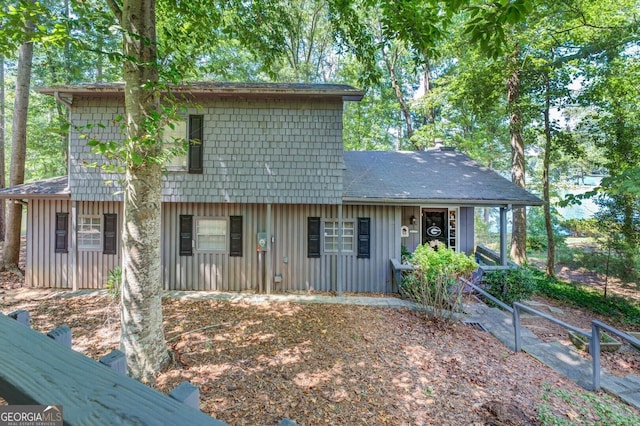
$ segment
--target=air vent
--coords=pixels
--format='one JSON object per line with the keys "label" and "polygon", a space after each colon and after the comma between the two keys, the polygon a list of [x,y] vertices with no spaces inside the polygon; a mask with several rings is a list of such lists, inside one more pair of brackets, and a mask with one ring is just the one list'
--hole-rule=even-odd
{"label": "air vent", "polygon": [[484,326],[483,324],[479,322],[465,321],[463,323],[468,326],[476,330],[487,332],[488,331]]}

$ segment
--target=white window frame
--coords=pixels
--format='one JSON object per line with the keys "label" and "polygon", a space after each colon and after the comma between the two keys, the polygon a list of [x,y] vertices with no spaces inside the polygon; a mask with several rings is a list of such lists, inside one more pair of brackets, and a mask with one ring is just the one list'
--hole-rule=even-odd
{"label": "white window frame", "polygon": [[79,250],[88,251],[101,251],[103,242],[103,218],[99,215],[81,215],[78,217],[77,232],[77,245]]}
{"label": "white window frame", "polygon": [[[196,217],[194,226],[195,251],[200,252],[214,252],[219,253],[228,251],[229,227],[229,220],[225,217]],[[201,222],[205,222],[208,221],[214,221],[224,225],[219,227],[224,231],[220,234],[206,234],[201,231]],[[204,242],[203,240],[205,236],[218,237],[222,237],[222,244],[215,247],[204,247]]]}
{"label": "white window frame", "polygon": [[[180,117],[179,120],[172,121],[173,130],[168,124],[162,129],[162,135],[163,145],[172,145],[178,143],[184,143],[188,138],[188,120],[184,117]],[[183,155],[177,156],[165,161],[164,165],[168,171],[187,171],[187,151]]]}
{"label": "white window frame", "polygon": [[[322,245],[324,253],[338,253],[338,219],[327,218],[322,220]],[[355,220],[351,219],[342,219],[342,239],[343,243],[342,248],[342,253],[355,253],[356,235]]]}

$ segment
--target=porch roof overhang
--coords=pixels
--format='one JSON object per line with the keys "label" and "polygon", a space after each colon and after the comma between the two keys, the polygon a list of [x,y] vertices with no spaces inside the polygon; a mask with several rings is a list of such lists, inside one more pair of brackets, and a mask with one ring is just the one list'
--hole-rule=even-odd
{"label": "porch roof overhang", "polygon": [[482,166],[466,155],[450,149],[436,149],[416,152],[360,151],[344,152],[345,167],[343,204],[370,204],[407,205],[450,205],[482,207],[539,206],[544,204],[541,199],[514,184],[489,168]]}
{"label": "porch roof overhang", "polygon": [[[349,85],[337,84],[254,83],[213,82],[190,82],[177,85],[167,86],[164,92],[190,99],[301,99],[359,101],[363,98],[364,92]],[[99,97],[103,98],[107,97],[124,99],[124,92],[125,86],[123,82],[116,83],[98,83],[74,85],[58,85],[46,87],[39,87],[35,89],[38,93],[50,95],[62,100],[67,103],[72,103],[73,98]]]}
{"label": "porch roof overhang", "polygon": [[17,200],[36,199],[67,200],[71,198],[71,195],[68,184],[68,176],[63,176],[46,179],[40,181],[13,186],[8,188],[0,189],[0,199],[13,199]]}

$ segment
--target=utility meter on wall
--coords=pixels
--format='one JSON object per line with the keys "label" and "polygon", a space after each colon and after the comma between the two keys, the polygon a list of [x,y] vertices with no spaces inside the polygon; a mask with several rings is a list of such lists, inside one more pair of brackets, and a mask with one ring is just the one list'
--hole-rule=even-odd
{"label": "utility meter on wall", "polygon": [[267,251],[267,234],[262,232],[258,233],[257,234],[257,251]]}

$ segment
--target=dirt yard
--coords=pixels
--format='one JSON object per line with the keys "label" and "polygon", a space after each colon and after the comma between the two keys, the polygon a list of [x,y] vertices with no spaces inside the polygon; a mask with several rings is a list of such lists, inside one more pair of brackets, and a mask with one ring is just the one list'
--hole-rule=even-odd
{"label": "dirt yard", "polygon": [[[383,425],[538,424],[540,406],[564,419],[584,424],[607,423],[585,407],[578,406],[554,394],[549,388],[572,393],[584,390],[524,353],[515,354],[489,334],[461,324],[448,325],[429,321],[419,314],[410,311],[339,305],[307,305],[288,303],[253,304],[222,302],[164,300],[165,336],[174,355],[173,365],[157,376],[154,386],[166,393],[185,379],[199,387],[201,394],[201,410],[232,425],[276,425],[285,417],[302,425]],[[45,332],[61,323],[72,327],[74,349],[96,359],[118,346],[118,304],[110,295],[57,298],[55,292],[20,288],[19,283],[4,275],[0,291],[0,312],[7,313],[18,308],[31,311],[33,329]]]}

